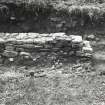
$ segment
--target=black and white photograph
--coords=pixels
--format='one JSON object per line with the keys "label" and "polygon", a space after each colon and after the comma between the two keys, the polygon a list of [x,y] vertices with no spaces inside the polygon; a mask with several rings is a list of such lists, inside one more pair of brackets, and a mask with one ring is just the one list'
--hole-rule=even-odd
{"label": "black and white photograph", "polygon": [[0,105],[105,105],[105,0],[0,0]]}

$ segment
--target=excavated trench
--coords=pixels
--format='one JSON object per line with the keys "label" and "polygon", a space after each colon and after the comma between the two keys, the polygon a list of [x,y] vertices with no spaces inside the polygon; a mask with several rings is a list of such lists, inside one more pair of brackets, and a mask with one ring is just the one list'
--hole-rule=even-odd
{"label": "excavated trench", "polygon": [[97,20],[92,21],[90,17],[88,16],[87,12],[81,15],[80,10],[78,13],[78,10],[73,10],[75,11],[71,13],[73,14],[68,15],[67,12],[63,11],[64,10],[58,11],[50,5],[49,5],[46,7],[34,5],[29,5],[24,3],[20,3],[10,2],[1,1],[0,6],[0,32],[3,33],[27,33],[25,32],[30,33],[32,32],[37,33],[51,33],[64,32],[68,35],[81,35],[83,38],[84,39],[88,36],[92,34],[93,34],[96,36],[100,35],[105,33],[104,30],[104,15],[103,13],[103,18],[101,17]]}
{"label": "excavated trench", "polygon": [[[0,4],[1,11],[0,12],[0,25],[1,39],[4,35],[4,37],[7,35],[6,32],[9,33],[15,33],[12,35],[15,35],[17,33],[26,33],[26,32],[30,34],[30,33],[34,32],[35,33],[43,34],[57,33],[64,32],[68,35],[74,34],[75,35],[81,35],[85,40],[85,37],[92,33],[92,29],[93,29],[95,34],[98,32],[95,32],[94,28],[91,24],[91,21],[88,16],[85,19],[84,17],[82,22],[81,19],[78,15],[80,14],[76,15],[78,16],[72,15],[75,17],[71,17],[67,14],[62,11],[58,11],[53,8],[49,6],[44,8],[45,7],[38,7],[33,5],[33,6],[28,7],[24,4],[6,3],[4,2]],[[38,62],[41,64],[41,60],[42,62],[46,62],[45,59],[47,59],[47,55],[53,55],[58,57],[56,58],[60,58],[63,62],[63,59],[65,59],[67,63],[68,57],[69,56],[65,56],[65,58],[62,58],[63,54],[59,55],[59,53],[56,55],[55,53],[55,55],[51,52],[47,53],[43,52],[43,54],[40,54],[41,56]],[[81,22],[85,23],[84,24],[82,27]],[[36,63],[32,63],[33,65],[37,65]],[[76,60],[71,59],[75,62],[76,64]],[[46,57],[44,59],[44,53]],[[6,65],[10,63],[8,62],[7,62]],[[89,29],[90,27],[90,31],[88,31]],[[49,61],[50,63],[50,60],[46,60]],[[36,52],[34,55],[36,54],[37,56]],[[21,64],[23,62],[22,60]],[[100,27],[102,27],[101,25]],[[31,48],[30,50],[32,50]],[[35,52],[34,50],[33,52]],[[26,64],[28,64],[27,62]]]}
{"label": "excavated trench", "polygon": [[[35,105],[69,105],[67,104],[76,105],[97,105],[97,103],[100,105],[105,105],[105,84],[104,80],[105,70],[104,64],[105,59],[105,55],[104,51],[105,47],[104,26],[103,24],[98,27],[96,26],[92,26],[89,18],[87,17],[84,21],[84,26],[80,26],[81,20],[76,18],[76,25],[74,20],[72,23],[70,18],[66,15],[62,15],[62,13],[58,13],[54,10],[47,8],[44,11],[42,7],[39,9],[35,8],[37,12],[33,12],[24,8],[23,4],[19,5],[5,3],[3,2],[0,6],[3,11],[0,10],[0,38],[6,40],[10,38],[12,41],[17,38],[22,38],[22,34],[27,40],[33,34],[41,34],[46,35],[52,33],[57,33],[64,32],[68,35],[81,35],[85,40],[88,35],[91,39],[90,41],[92,47],[94,51],[92,59],[84,61],[81,57],[71,56],[65,54],[60,53],[60,51],[56,52],[48,51],[36,51],[36,49],[32,49],[33,45],[29,43],[28,49],[26,44],[20,42],[21,47],[26,47],[21,49],[22,51],[29,52],[35,60],[34,62],[30,59],[21,59],[21,57],[17,58],[11,63],[7,58],[0,66],[0,104],[7,105],[28,105],[26,104]],[[42,78],[35,78],[33,83],[27,76],[27,75],[31,70],[35,72],[41,72],[45,71],[47,77],[42,76]],[[10,46],[6,49],[13,50],[14,43],[12,43],[12,47]],[[5,49],[2,45],[1,48]],[[0,59],[0,63],[3,61]],[[27,88],[33,88],[29,90]],[[2,4],[4,6],[2,9]],[[40,39],[42,42],[41,36]],[[94,36],[94,38],[91,37]]]}

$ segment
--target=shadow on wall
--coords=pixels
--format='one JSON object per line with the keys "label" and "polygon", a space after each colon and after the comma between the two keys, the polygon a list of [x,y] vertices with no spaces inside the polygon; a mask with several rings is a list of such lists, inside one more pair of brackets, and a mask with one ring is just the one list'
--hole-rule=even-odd
{"label": "shadow on wall", "polygon": [[28,8],[24,7],[24,4],[18,5],[11,3],[8,4],[0,4],[0,32],[29,32],[46,33],[62,32],[74,34],[79,33],[83,33],[87,30],[85,29],[96,29],[94,28],[99,27],[101,28],[105,26],[104,23],[104,13],[103,15],[99,17],[97,13],[99,8],[94,7],[92,13],[89,12],[90,9],[92,9],[92,7],[87,8],[86,6],[86,9],[84,5],[84,8],[83,6],[81,11],[80,7],[69,7],[70,10],[71,8],[70,12],[67,12],[66,8],[65,11],[63,9],[59,10],[58,10],[53,7],[49,6],[44,8],[39,6],[33,6]]}

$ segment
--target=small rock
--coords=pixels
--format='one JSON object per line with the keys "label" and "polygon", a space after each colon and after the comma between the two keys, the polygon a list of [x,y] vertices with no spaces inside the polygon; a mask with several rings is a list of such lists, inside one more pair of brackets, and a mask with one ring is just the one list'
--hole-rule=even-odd
{"label": "small rock", "polygon": [[61,37],[65,35],[65,33],[52,33],[51,35],[55,37]]}
{"label": "small rock", "polygon": [[0,38],[0,43],[4,43],[6,41],[4,39]]}
{"label": "small rock", "polygon": [[14,38],[9,38],[5,41],[8,43],[14,44],[18,41]]}
{"label": "small rock", "polygon": [[20,52],[20,56],[21,55],[31,56],[31,54],[27,52]]}
{"label": "small rock", "polygon": [[24,48],[18,48],[17,46],[16,51],[19,52],[24,52]]}
{"label": "small rock", "polygon": [[14,50],[14,46],[11,44],[7,45],[6,45],[5,49],[8,51],[13,51]]}
{"label": "small rock", "polygon": [[16,19],[16,17],[15,16],[11,16],[10,19],[11,21],[15,21]]}
{"label": "small rock", "polygon": [[34,38],[39,36],[39,34],[37,33],[28,33],[28,37],[30,38]]}
{"label": "small rock", "polygon": [[6,33],[5,36],[8,36],[6,37],[10,36],[10,33]]}
{"label": "small rock", "polygon": [[26,33],[21,33],[15,38],[18,39],[25,39],[23,38],[28,36],[27,35]]}
{"label": "small rock", "polygon": [[95,35],[90,35],[86,38],[89,40],[94,40],[95,39]]}
{"label": "small rock", "polygon": [[18,53],[14,51],[8,51],[6,49],[2,55],[10,58],[12,57],[16,57]]}
{"label": "small rock", "polygon": [[9,61],[12,62],[14,61],[14,58],[9,58]]}
{"label": "small rock", "polygon": [[41,37],[49,37],[49,34],[40,34]]}
{"label": "small rock", "polygon": [[91,46],[96,46],[96,44],[97,46],[96,41],[92,41],[91,44]]}
{"label": "small rock", "polygon": [[96,41],[99,41],[101,39],[97,38],[96,37]]}

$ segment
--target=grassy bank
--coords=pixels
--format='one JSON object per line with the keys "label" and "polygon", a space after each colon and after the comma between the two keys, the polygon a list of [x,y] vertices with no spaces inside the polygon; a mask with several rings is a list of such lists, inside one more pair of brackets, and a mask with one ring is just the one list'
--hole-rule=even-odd
{"label": "grassy bank", "polygon": [[1,4],[3,2],[8,3],[12,3],[10,2],[17,3],[29,3],[29,4],[33,2],[33,3],[37,4],[38,3],[49,3],[47,2],[51,3],[55,2],[58,3],[63,2],[69,4],[81,4],[94,3],[94,4],[97,3],[101,3],[99,4],[105,3],[105,0],[0,0]]}
{"label": "grassy bank", "polygon": [[86,16],[90,18],[90,20],[95,21],[96,21],[101,18],[105,18],[105,10],[104,12],[105,8],[105,3],[104,5],[105,1],[103,0],[63,0],[65,1],[61,0],[8,0],[10,1],[6,0],[1,0],[0,3],[1,3],[0,6],[0,16],[5,16],[10,14],[6,12],[9,12],[14,11],[18,9],[23,10],[24,13],[24,10],[22,9],[25,9],[25,11],[29,11],[35,16],[41,13],[39,12],[41,12],[43,16],[43,11],[44,13],[46,12],[47,14],[49,10],[49,13],[53,12],[57,12],[55,13],[66,15],[73,18],[75,17],[76,18],[81,18],[83,19],[85,15],[86,18]]}
{"label": "grassy bank", "polygon": [[[74,28],[73,29],[86,27],[86,28],[90,27],[90,26],[94,28],[98,27],[101,28],[105,26],[105,1],[103,0],[8,0],[0,0],[0,23],[3,23],[0,25],[1,29],[0,31],[5,32],[5,31],[9,32],[13,32],[12,31],[8,31],[9,27],[12,27],[14,24],[17,29],[12,29],[17,31],[15,31],[16,32],[38,32],[40,32],[36,30],[46,30],[42,32],[50,32],[48,33],[54,32],[58,32],[62,31],[65,32],[69,30],[73,30],[70,28]],[[26,29],[22,29],[24,26],[25,28]],[[8,28],[6,27],[7,25],[8,27]],[[21,27],[22,25],[23,27],[21,28]],[[23,31],[20,31],[21,29]],[[3,24],[5,23],[6,25]],[[20,30],[18,31],[16,30]],[[32,29],[29,29],[30,28]],[[49,28],[51,29],[48,29]],[[49,31],[50,30],[52,31]]]}

